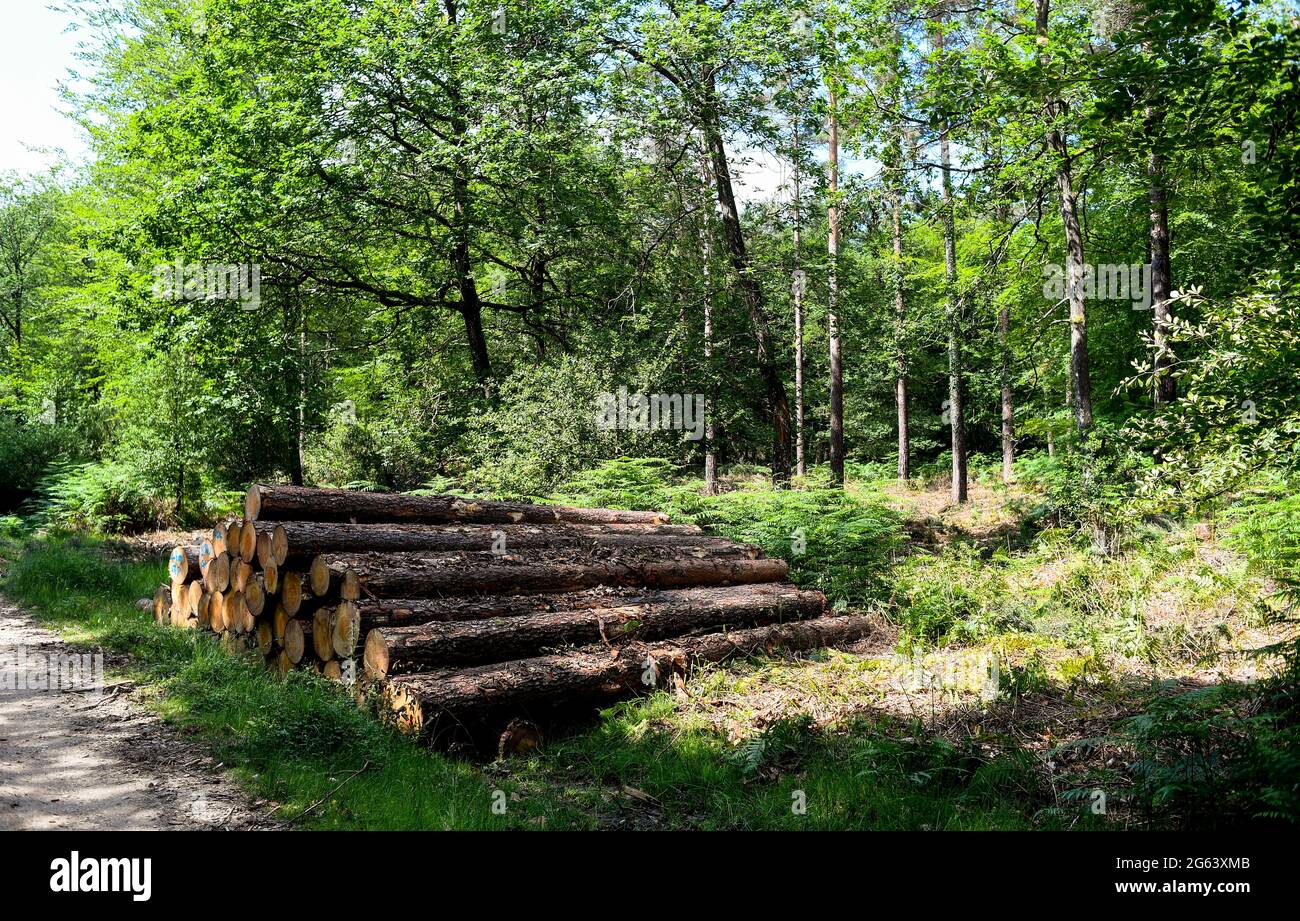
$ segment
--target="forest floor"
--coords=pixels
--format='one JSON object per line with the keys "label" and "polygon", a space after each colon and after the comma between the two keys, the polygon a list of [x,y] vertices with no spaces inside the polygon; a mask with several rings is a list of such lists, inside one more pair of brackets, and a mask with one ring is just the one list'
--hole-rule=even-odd
{"label": "forest floor", "polygon": [[[974,484],[968,505],[954,507],[943,490],[856,483],[853,501],[897,512],[905,538],[891,567],[888,602],[858,608],[878,622],[874,635],[854,647],[801,658],[762,658],[699,670],[678,690],[625,702],[557,732],[527,759],[486,764],[421,750],[359,711],[336,687],[306,674],[281,683],[254,662],[229,657],[205,637],[157,628],[133,604],[161,575],[161,564],[126,562],[103,546],[37,541],[16,552],[7,588],[69,638],[131,652],[119,670],[153,711],[206,745],[213,766],[219,760],[257,801],[263,815],[322,828],[1023,828],[1148,827],[1152,817],[1130,797],[1135,749],[1124,727],[1160,697],[1226,682],[1253,682],[1273,665],[1249,653],[1280,637],[1262,618],[1274,586],[1250,570],[1244,557],[1195,525],[1155,527],[1120,552],[1100,555],[1064,532],[1023,527],[1035,496]],[[37,719],[63,725],[66,718],[53,713]]]}

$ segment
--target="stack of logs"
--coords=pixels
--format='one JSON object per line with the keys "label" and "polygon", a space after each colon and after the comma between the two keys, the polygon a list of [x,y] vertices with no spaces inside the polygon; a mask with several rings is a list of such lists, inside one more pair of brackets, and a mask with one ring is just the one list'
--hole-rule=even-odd
{"label": "stack of logs", "polygon": [[281,672],[305,667],[358,687],[406,732],[431,735],[441,726],[491,725],[669,685],[691,664],[776,649],[796,651],[855,642],[867,633],[865,618],[828,616],[824,596],[789,585],[787,563],[764,556],[757,547],[707,535],[694,525],[670,524],[661,513],[582,508],[256,484],[246,495],[244,519],[217,526],[198,546],[176,546],[170,558],[171,586],[161,586],[153,601],[156,620],[217,633],[227,645],[254,648]]}

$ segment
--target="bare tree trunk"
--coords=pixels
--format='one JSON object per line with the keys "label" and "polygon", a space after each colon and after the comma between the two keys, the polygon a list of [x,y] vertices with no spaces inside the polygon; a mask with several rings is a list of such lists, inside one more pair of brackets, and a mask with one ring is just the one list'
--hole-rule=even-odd
{"label": "bare tree trunk", "polygon": [[294,317],[297,328],[297,353],[296,357],[297,383],[294,442],[290,468],[291,484],[299,486],[304,485],[304,461],[306,437],[306,410],[307,390],[306,323],[304,310],[299,289],[295,286],[290,295],[293,299]]}
{"label": "bare tree trunk", "polygon": [[754,337],[756,354],[773,430],[772,459],[772,476],[775,483],[788,483],[791,472],[791,415],[785,388],[771,351],[771,337],[763,292],[753,273],[741,225],[722,134],[716,89],[710,79],[705,88],[706,100],[700,112],[704,136],[709,151],[724,240],[737,278],[737,287],[750,319]]}
{"label": "bare tree trunk", "polygon": [[[466,162],[463,150],[469,127],[459,86],[453,80],[447,84],[452,106],[451,131],[457,146],[452,186],[453,200],[453,243],[450,261],[455,275],[460,301],[456,308],[462,317],[474,372],[480,382],[485,381],[493,374],[482,323],[482,306],[474,277],[470,237],[474,219],[468,176],[470,165]],[[449,22],[454,24],[457,19],[458,0],[443,0]]]}
{"label": "bare tree trunk", "polygon": [[[940,129],[940,162],[942,178],[943,230],[948,321],[948,410],[950,422],[952,449],[952,475],[951,496],[954,503],[964,503],[967,499],[967,468],[962,379],[963,375],[961,342],[963,307],[962,298],[958,291],[955,245],[955,217],[950,162],[949,125],[945,117]],[[936,44],[942,58],[944,43],[942,32],[936,32]]]}
{"label": "bare tree trunk", "polygon": [[806,462],[804,400],[805,391],[804,374],[804,318],[803,303],[805,279],[801,266],[802,225],[801,218],[801,181],[798,161],[799,153],[799,133],[797,123],[793,133],[793,174],[794,196],[793,219],[794,276],[792,280],[792,290],[794,306],[795,372],[796,476],[806,477],[807,469]]}
{"label": "bare tree trunk", "polygon": [[1172,318],[1170,300],[1172,287],[1166,180],[1164,157],[1158,146],[1160,128],[1166,115],[1162,110],[1149,107],[1147,113],[1148,132],[1152,147],[1148,164],[1148,191],[1150,206],[1149,238],[1155,355],[1153,397],[1157,406],[1174,402],[1176,395],[1176,382],[1170,373],[1173,357],[1168,348],[1168,328]]}
{"label": "bare tree trunk", "polygon": [[1013,479],[1014,445],[1014,429],[1013,398],[1010,373],[1011,359],[1009,344],[1009,309],[1005,307],[999,311],[998,318],[1001,359],[1000,368],[1001,402],[1002,481],[1008,485]]}
{"label": "bare tree trunk", "polygon": [[896,375],[895,386],[898,455],[897,460],[897,477],[901,482],[910,478],[910,433],[908,401],[907,361],[906,348],[904,342],[906,315],[902,253],[902,164],[900,159],[897,187],[893,199],[893,239],[894,269]]}
{"label": "bare tree trunk", "polygon": [[[714,419],[715,404],[714,395],[713,341],[713,304],[711,271],[712,249],[712,227],[708,209],[702,209],[701,231],[702,273],[704,286],[703,321],[703,346],[707,375],[705,403],[704,460],[704,494],[716,496],[719,492],[716,447],[716,429]],[[708,170],[706,163],[701,163],[702,178],[707,182]]]}
{"label": "bare tree trunk", "polygon": [[832,80],[829,85],[829,191],[830,202],[828,209],[828,318],[830,381],[830,404],[829,437],[831,482],[833,486],[842,486],[844,482],[843,379],[842,351],[838,312],[838,261],[840,226],[840,216],[837,196],[839,172],[838,155],[838,118],[835,86]]}
{"label": "bare tree trunk", "polygon": [[[1067,294],[1070,312],[1070,388],[1076,426],[1081,438],[1086,438],[1092,426],[1093,419],[1084,286],[1084,252],[1077,200],[1072,178],[1072,160],[1065,137],[1054,125],[1048,132],[1047,145],[1057,158],[1057,181],[1066,246],[1066,270]],[[1047,38],[1050,13],[1050,0],[1036,0],[1036,33],[1043,38]],[[1054,122],[1063,107],[1058,100],[1049,99],[1046,106],[1047,117]]]}

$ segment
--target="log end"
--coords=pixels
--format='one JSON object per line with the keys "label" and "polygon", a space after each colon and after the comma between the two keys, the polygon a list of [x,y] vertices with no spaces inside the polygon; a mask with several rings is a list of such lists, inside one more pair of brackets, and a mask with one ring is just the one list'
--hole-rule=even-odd
{"label": "log end", "polygon": [[285,625],[282,642],[284,652],[292,665],[296,665],[303,660],[306,649],[306,638],[300,621],[290,620]]}
{"label": "log end", "polygon": [[326,662],[332,659],[334,655],[333,640],[333,611],[329,608],[320,608],[314,612],[312,622],[312,630],[313,650],[320,661]]}
{"label": "log end", "polygon": [[245,497],[244,508],[246,520],[252,521],[256,521],[260,515],[261,497],[262,486],[255,484],[248,489]]}
{"label": "log end", "polygon": [[246,563],[252,563],[256,558],[257,553],[258,535],[254,521],[246,520],[240,530],[238,549],[240,558]]}
{"label": "log end", "polygon": [[543,739],[542,730],[534,723],[528,719],[517,718],[510,721],[500,736],[498,744],[498,759],[502,760],[515,756],[526,755],[541,746]]}
{"label": "log end", "polygon": [[309,568],[308,575],[311,593],[319,597],[324,597],[329,591],[331,576],[326,555],[319,554],[313,559]]}
{"label": "log end", "polygon": [[280,592],[280,600],[289,615],[296,615],[300,609],[303,601],[302,578],[298,573],[291,571],[284,571],[279,577],[281,585]]}
{"label": "log end", "polygon": [[386,639],[381,628],[371,629],[366,637],[363,658],[366,674],[379,678],[386,676],[390,665],[390,659]]}
{"label": "log end", "polygon": [[185,547],[178,545],[171,552],[169,559],[168,572],[173,583],[184,580],[189,568]]}
{"label": "log end", "polygon": [[264,569],[269,565],[275,564],[274,556],[273,541],[271,533],[267,531],[262,531],[256,534],[256,547],[255,551],[258,564]]}
{"label": "log end", "polygon": [[289,549],[286,529],[281,525],[277,524],[271,531],[271,546],[273,561],[278,566],[283,566],[287,560]]}
{"label": "log end", "polygon": [[337,657],[341,659],[351,658],[355,653],[359,638],[359,625],[360,619],[355,605],[345,600],[335,610],[332,620],[332,647]]}

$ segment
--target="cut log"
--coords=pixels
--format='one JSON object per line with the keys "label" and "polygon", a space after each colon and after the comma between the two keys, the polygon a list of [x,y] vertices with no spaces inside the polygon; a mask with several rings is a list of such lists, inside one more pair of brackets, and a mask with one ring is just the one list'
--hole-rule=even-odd
{"label": "cut log", "polygon": [[224,617],[227,628],[239,636],[246,633],[252,628],[254,619],[248,611],[243,591],[235,590],[225,596]]}
{"label": "cut log", "polygon": [[285,566],[289,550],[288,539],[283,526],[278,524],[271,529],[271,555],[276,566]]}
{"label": "cut log", "polygon": [[497,753],[498,761],[519,755],[525,755],[540,747],[543,741],[543,732],[534,722],[520,718],[516,718],[511,720],[499,737]]}
{"label": "cut log", "polygon": [[239,539],[242,528],[242,521],[237,519],[229,522],[224,526],[224,539],[226,543],[227,552],[233,556],[238,555]]}
{"label": "cut log", "polygon": [[672,556],[622,553],[606,560],[578,555],[553,559],[565,551],[552,551],[545,562],[488,554],[433,557],[410,554],[325,555],[332,582],[350,571],[358,578],[362,595],[372,598],[406,598],[475,593],[571,592],[600,585],[666,588],[780,582],[788,576],[788,565],[781,560],[717,555],[714,551],[701,551],[703,558],[681,553]]}
{"label": "cut log", "polygon": [[364,662],[367,673],[376,677],[415,673],[439,666],[479,664],[531,657],[560,646],[597,644],[620,645],[635,641],[657,640],[725,627],[753,626],[819,617],[826,611],[826,599],[819,591],[733,594],[711,605],[685,601],[594,610],[536,614],[505,618],[370,630],[365,639]]}
{"label": "cut log", "polygon": [[274,657],[274,666],[278,674],[283,677],[293,670],[294,664],[289,658],[286,651],[282,650]]}
{"label": "cut log", "polygon": [[187,597],[187,586],[183,583],[173,581],[169,595],[170,601],[165,622],[173,627],[180,626],[186,614],[185,610]]}
{"label": "cut log", "polygon": [[249,580],[244,590],[244,600],[250,614],[255,618],[261,617],[264,612],[266,601],[266,594],[262,582],[261,574],[254,574]]}
{"label": "cut log", "polygon": [[197,626],[201,629],[211,629],[211,615],[210,608],[213,596],[210,592],[204,591],[201,595],[199,601],[197,615]]}
{"label": "cut log", "polygon": [[256,557],[259,567],[264,569],[268,566],[275,565],[272,542],[271,532],[264,530],[257,531],[256,546]]}
{"label": "cut log", "polygon": [[601,586],[584,591],[552,594],[484,595],[452,596],[441,598],[363,599],[357,602],[364,635],[376,627],[407,626],[435,622],[473,620],[549,612],[588,610],[642,604],[650,605],[684,603],[709,604],[722,602],[731,597],[749,597],[754,591],[782,595],[798,593],[798,588],[784,583],[660,590],[637,587],[615,587]]}
{"label": "cut log", "polygon": [[245,520],[239,531],[238,555],[241,560],[251,564],[256,558],[258,532],[255,525],[251,520]]}
{"label": "cut log", "polygon": [[308,647],[307,640],[312,628],[310,621],[297,619],[288,621],[285,627],[282,643],[283,649],[292,664],[296,665],[303,660]]}
{"label": "cut log", "polygon": [[169,620],[171,604],[171,589],[165,585],[159,585],[154,594],[152,611],[155,622],[160,625],[167,623]]}
{"label": "cut log", "polygon": [[227,629],[225,619],[225,597],[223,592],[217,591],[210,594],[209,609],[210,629],[217,634],[221,634]]}
{"label": "cut log", "polygon": [[201,577],[199,562],[199,548],[179,545],[170,552],[168,569],[172,583],[192,581]]}
{"label": "cut log", "polygon": [[253,566],[242,560],[232,560],[231,566],[230,587],[233,591],[245,591],[254,573]]}
{"label": "cut log", "polygon": [[304,522],[286,522],[276,527],[285,540],[287,565],[303,568],[321,553],[428,551],[512,552],[527,548],[580,548],[593,546],[636,547],[708,546],[721,547],[735,543],[722,538],[705,536],[697,526],[689,525],[571,524],[525,525],[461,525],[363,524]]}
{"label": "cut log", "polygon": [[314,612],[312,620],[312,647],[317,659],[323,662],[328,661],[334,657],[333,634],[333,617],[334,609],[326,607],[321,607]]}
{"label": "cut log", "polygon": [[278,564],[272,563],[265,567],[262,572],[264,589],[270,596],[279,593],[279,568]]}
{"label": "cut log", "polygon": [[205,573],[204,579],[206,586],[210,592],[224,592],[229,588],[230,580],[230,556],[223,552],[216,555],[210,563]]}
{"label": "cut log", "polygon": [[212,539],[209,537],[201,541],[198,545],[197,550],[200,575],[205,576],[208,566],[215,555],[215,551]]}
{"label": "cut log", "polygon": [[672,676],[681,674],[692,662],[717,662],[738,656],[780,650],[793,652],[852,643],[869,634],[871,621],[863,616],[845,616],[811,620],[682,638],[651,645],[635,643],[613,649],[592,646],[562,654],[391,678],[385,683],[383,696],[387,711],[402,729],[418,734],[429,732],[442,716],[462,723],[481,723],[495,714],[624,696],[667,686]]}
{"label": "cut log", "polygon": [[271,653],[273,645],[272,625],[268,619],[262,619],[257,621],[254,633],[256,641],[256,649],[265,656]]}
{"label": "cut log", "polygon": [[253,485],[248,491],[245,502],[245,515],[248,520],[441,523],[543,523],[564,522],[598,524],[607,523],[634,523],[655,524],[667,522],[667,516],[658,512],[575,508],[468,499],[452,496],[421,496],[288,486]]}
{"label": "cut log", "polygon": [[355,655],[361,638],[360,629],[360,620],[355,605],[348,601],[344,601],[335,608],[332,617],[332,647],[336,656],[341,659],[351,658]]}
{"label": "cut log", "polygon": [[204,592],[204,588],[201,580],[196,580],[186,585],[187,594],[185,600],[187,617],[196,619],[198,616],[200,602]]}
{"label": "cut log", "polygon": [[277,602],[272,615],[273,636],[275,641],[283,645],[285,635],[285,631],[290,618],[282,603]]}
{"label": "cut log", "polygon": [[302,606],[304,595],[303,577],[298,573],[290,569],[279,573],[280,587],[280,599],[286,610],[290,616],[298,614]]}

